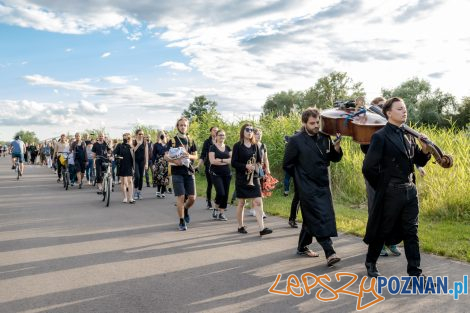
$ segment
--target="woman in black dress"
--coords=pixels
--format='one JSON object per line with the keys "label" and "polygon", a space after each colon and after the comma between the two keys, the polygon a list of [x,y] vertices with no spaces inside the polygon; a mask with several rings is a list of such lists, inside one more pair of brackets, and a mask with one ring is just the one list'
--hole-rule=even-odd
{"label": "woman in black dress", "polygon": [[252,199],[253,206],[257,213],[256,216],[260,232],[260,236],[272,233],[271,229],[264,227],[261,205],[261,188],[257,169],[261,161],[261,155],[253,133],[254,129],[251,124],[244,124],[240,131],[240,141],[235,144],[233,149],[231,165],[236,169],[236,183],[235,183],[237,198],[240,200],[237,207],[238,233],[247,234],[246,227],[243,223],[244,206],[247,199]]}
{"label": "woman in black dress", "polygon": [[133,198],[133,185],[134,159],[134,153],[132,148],[129,143],[131,142],[131,137],[129,133],[125,133],[123,136],[123,143],[118,144],[115,149],[114,153],[117,157],[117,162],[118,166],[117,170],[117,174],[121,181],[121,189],[124,195],[123,203],[124,202],[134,203],[135,201]]}
{"label": "woman in black dress", "polygon": [[135,167],[134,176],[134,188],[135,190],[134,199],[139,199],[139,200],[143,199],[141,195],[142,188],[143,184],[144,173],[148,170],[148,146],[147,142],[144,138],[144,134],[143,130],[139,129],[135,131],[136,138],[133,143],[134,157],[134,169]]}
{"label": "woman in black dress", "polygon": [[231,173],[229,165],[231,162],[231,157],[232,153],[230,148],[225,143],[225,130],[218,130],[216,133],[216,137],[215,144],[209,147],[208,155],[210,164],[209,171],[211,177],[211,181],[215,188],[216,192],[215,202],[216,208],[213,209],[212,218],[223,221],[228,221],[224,213],[227,206],[231,177]]}
{"label": "woman in black dress", "polygon": [[152,161],[154,169],[153,170],[154,175],[153,176],[154,183],[157,187],[156,196],[158,198],[165,198],[166,188],[169,182],[168,167],[168,162],[164,158],[165,152],[167,151],[166,147],[167,143],[167,139],[166,135],[162,130],[158,134],[157,141],[154,146],[153,150]]}

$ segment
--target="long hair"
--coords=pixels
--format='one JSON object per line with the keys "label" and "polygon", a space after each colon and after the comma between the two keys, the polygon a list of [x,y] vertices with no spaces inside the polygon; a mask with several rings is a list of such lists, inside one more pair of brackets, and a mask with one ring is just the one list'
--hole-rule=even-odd
{"label": "long hair", "polygon": [[223,133],[222,132],[226,134],[226,133],[223,129],[219,129],[216,134],[216,143],[218,143],[218,137],[219,133]]}
{"label": "long hair", "polygon": [[[240,131],[240,143],[242,143],[244,142],[244,138],[245,128],[248,128],[246,127],[251,126],[253,128],[252,124],[246,123],[245,123],[242,127]],[[256,142],[255,136],[253,131],[253,135],[251,139],[250,140],[251,144],[255,144]]]}

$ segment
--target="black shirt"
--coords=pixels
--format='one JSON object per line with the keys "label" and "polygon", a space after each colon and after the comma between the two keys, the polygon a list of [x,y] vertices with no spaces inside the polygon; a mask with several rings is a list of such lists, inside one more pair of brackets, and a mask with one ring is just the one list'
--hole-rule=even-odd
{"label": "black shirt", "polygon": [[[232,156],[232,160],[231,164],[236,170],[236,180],[241,182],[246,180],[246,165],[249,160],[253,157],[255,157],[257,163],[261,163],[261,156],[257,144],[252,144],[249,148],[244,145],[244,143],[238,142],[234,144],[233,149]],[[257,178],[258,174],[255,170],[254,177]]]}
{"label": "black shirt", "polygon": [[[217,176],[230,176],[231,174],[230,168],[228,163],[224,163],[224,165],[217,165],[211,164],[210,167],[210,172],[216,175]],[[230,152],[231,150],[229,146],[225,145],[225,150],[223,151],[219,150],[217,146],[216,145],[212,145],[209,149],[209,153],[214,152],[216,160],[217,159],[229,159],[230,157]]]}
{"label": "black shirt", "polygon": [[[189,144],[187,138],[181,138],[177,136],[176,136],[168,142],[167,147],[167,152],[170,148],[175,147],[184,147],[189,154],[192,154],[198,151],[195,144],[193,140],[190,140]],[[172,165],[171,171],[172,175],[192,175],[194,174],[194,170],[192,170],[184,165],[179,166],[175,165]],[[191,165],[193,163],[192,159],[191,161]]]}
{"label": "black shirt", "polygon": [[[93,143],[92,152],[96,154],[98,156],[106,156],[107,150],[108,150],[108,146],[107,146],[106,142],[101,143],[97,142]],[[102,158],[98,159],[99,160]]]}

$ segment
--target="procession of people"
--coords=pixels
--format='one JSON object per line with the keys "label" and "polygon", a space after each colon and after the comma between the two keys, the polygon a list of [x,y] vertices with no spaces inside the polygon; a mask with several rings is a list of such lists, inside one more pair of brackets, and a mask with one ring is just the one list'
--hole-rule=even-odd
{"label": "procession of people", "polygon": [[[115,164],[115,183],[120,184],[124,203],[132,204],[143,199],[142,192],[145,177],[149,188],[149,170],[156,191],[155,198],[162,199],[171,191],[175,196],[178,227],[179,231],[187,231],[191,222],[191,212],[196,199],[196,184],[195,173],[202,164],[205,168],[207,208],[212,210],[212,219],[228,222],[227,211],[233,170],[235,174],[233,196],[239,200],[236,206],[237,233],[249,234],[245,221],[245,206],[251,205],[248,214],[256,217],[260,237],[273,233],[273,229],[266,227],[263,198],[270,196],[278,181],[271,174],[268,155],[268,148],[262,141],[262,131],[249,122],[240,127],[239,138],[232,147],[227,144],[225,131],[214,124],[209,130],[210,135],[204,143],[200,157],[196,143],[189,134],[190,121],[183,116],[177,120],[173,137],[161,130],[155,139],[139,128],[132,134],[127,132],[122,135],[122,140],[113,142],[102,133],[98,134],[96,140],[86,137],[83,141],[80,133],[76,133],[73,140],[62,133],[57,141],[45,142],[36,149],[29,149],[17,136],[10,146],[13,167],[16,160],[20,163],[22,174],[27,157],[33,160],[39,157],[40,163],[54,169],[59,183],[62,179],[61,172],[65,170],[63,160],[67,158],[72,183],[78,183],[78,189],[82,189],[84,183],[96,185],[98,195],[103,192],[103,162],[107,158]],[[387,256],[386,246],[392,255],[398,256],[402,253],[396,245],[403,241],[407,264],[407,271],[410,276],[424,276],[421,269],[418,233],[418,217],[419,207],[414,172],[415,167],[422,168],[430,160],[430,151],[423,134],[417,141],[402,130],[407,118],[406,105],[402,99],[395,97],[386,100],[380,97],[370,103],[380,109],[387,120],[385,126],[373,134],[369,144],[362,144],[361,148],[365,155],[362,171],[365,179],[369,215],[364,242],[368,245],[365,263],[366,274],[371,277],[381,276],[377,264],[379,256]],[[288,196],[291,177],[294,182],[295,193],[288,223],[293,228],[297,228],[298,211],[303,216],[296,252],[299,256],[318,257],[319,253],[310,247],[314,238],[323,250],[327,265],[332,266],[342,260],[334,247],[332,238],[338,236],[331,186],[329,166],[331,162],[340,162],[343,157],[340,132],[334,141],[321,128],[321,111],[311,106],[303,111],[299,123],[300,129],[293,136],[287,137],[282,165],[285,174],[284,195]],[[216,194],[212,198],[213,186]]]}

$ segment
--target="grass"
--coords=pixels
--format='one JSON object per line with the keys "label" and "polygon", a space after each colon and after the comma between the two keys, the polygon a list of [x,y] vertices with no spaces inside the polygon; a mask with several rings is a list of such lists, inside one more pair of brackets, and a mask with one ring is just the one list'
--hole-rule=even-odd
{"label": "grass", "polygon": [[[448,257],[463,261],[470,262],[470,224],[464,220],[460,221],[450,220],[422,215],[420,219],[419,233],[421,250],[425,252]],[[367,221],[367,207],[364,205],[351,205],[346,202],[337,200],[334,204],[336,215],[337,228],[340,232],[362,237],[364,234]],[[277,188],[271,197],[264,199],[264,208],[267,214],[288,218],[293,194],[292,192],[287,198],[283,196],[282,188]],[[196,174],[197,195],[205,198],[206,182],[204,174]],[[230,191],[232,193],[234,189],[234,178],[232,180]],[[301,213],[298,218],[301,222]],[[277,186],[282,187],[281,183]]]}

